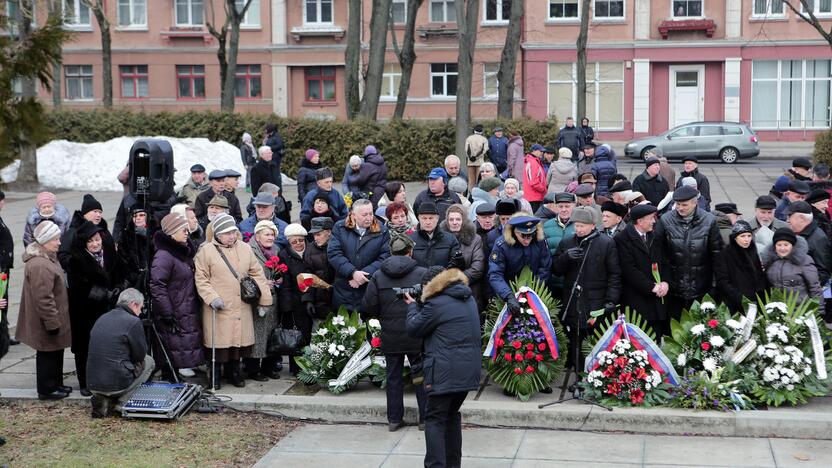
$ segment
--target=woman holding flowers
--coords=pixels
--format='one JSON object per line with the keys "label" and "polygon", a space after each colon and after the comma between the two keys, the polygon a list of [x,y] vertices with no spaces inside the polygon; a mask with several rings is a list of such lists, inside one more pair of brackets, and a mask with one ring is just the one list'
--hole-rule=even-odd
{"label": "woman holding flowers", "polygon": [[762,267],[753,237],[753,231],[750,224],[742,220],[738,220],[733,226],[729,235],[728,245],[714,258],[714,271],[717,289],[720,296],[732,312],[742,312],[742,299],[746,298],[755,303],[758,296],[763,297],[768,285],[768,281]]}
{"label": "woman holding flowers", "polygon": [[[308,268],[304,261],[304,253],[306,249],[306,238],[308,234],[307,230],[299,224],[294,223],[286,227],[284,234],[290,243],[288,248],[281,249],[278,255],[286,267],[283,283],[278,292],[282,323],[284,328],[296,327],[302,332],[304,346],[310,343],[311,337],[312,320],[316,312],[314,302],[314,294],[310,289],[305,293],[301,292],[297,282],[298,274],[308,272]],[[290,361],[290,372],[295,376],[300,369],[293,357]]]}
{"label": "woman holding flowers", "polygon": [[[271,306],[258,308],[257,314],[253,316],[254,335],[255,341],[250,358],[244,359],[245,371],[249,378],[256,381],[265,381],[279,378],[279,371],[282,365],[280,356],[267,354],[267,345],[270,333],[278,324],[278,302],[275,297]],[[278,289],[283,284],[283,279],[275,269],[266,266],[278,254],[278,248],[275,243],[278,233],[278,229],[272,221],[262,220],[255,225],[254,234],[248,242],[254,255],[262,267],[272,295],[276,296]]]}

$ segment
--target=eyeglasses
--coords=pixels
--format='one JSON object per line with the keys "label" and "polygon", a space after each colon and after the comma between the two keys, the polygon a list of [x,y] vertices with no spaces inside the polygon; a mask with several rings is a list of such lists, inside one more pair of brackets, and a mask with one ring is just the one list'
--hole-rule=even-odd
{"label": "eyeglasses", "polygon": [[292,238],[294,239],[289,239],[289,243],[292,244],[301,244],[305,243],[305,239],[301,238]]}

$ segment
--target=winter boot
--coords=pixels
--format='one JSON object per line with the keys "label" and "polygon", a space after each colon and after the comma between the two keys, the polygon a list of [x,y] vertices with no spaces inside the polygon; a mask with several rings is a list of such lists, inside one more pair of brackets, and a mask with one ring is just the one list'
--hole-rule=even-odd
{"label": "winter boot", "polygon": [[230,367],[230,375],[229,379],[232,384],[236,387],[241,388],[245,387],[245,381],[243,375],[242,366],[240,361],[234,361],[236,362],[229,363]]}

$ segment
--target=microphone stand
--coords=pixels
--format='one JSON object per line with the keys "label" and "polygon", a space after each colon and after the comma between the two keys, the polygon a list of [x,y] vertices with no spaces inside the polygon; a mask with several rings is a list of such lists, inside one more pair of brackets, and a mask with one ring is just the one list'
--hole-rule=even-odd
{"label": "microphone stand", "polygon": [[614,411],[611,407],[602,404],[582,397],[578,383],[580,379],[579,371],[581,342],[580,341],[580,327],[586,321],[580,299],[584,287],[580,285],[589,252],[592,246],[592,242],[590,242],[587,247],[580,264],[578,272],[560,322],[564,323],[571,304],[575,301],[578,320],[573,332],[573,371],[567,374],[567,384],[574,372],[575,378],[575,382],[572,386],[572,396],[565,397],[543,404],[538,405],[539,409],[572,400],[577,400],[606,409],[608,411]]}

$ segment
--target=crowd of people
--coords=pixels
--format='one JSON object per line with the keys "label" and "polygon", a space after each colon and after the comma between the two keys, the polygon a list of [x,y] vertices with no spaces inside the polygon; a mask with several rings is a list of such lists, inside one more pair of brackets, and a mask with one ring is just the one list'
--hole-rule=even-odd
{"label": "crowd of people", "polygon": [[[458,457],[455,435],[446,435],[459,429],[459,405],[479,381],[482,314],[495,295],[515,314],[522,310],[509,284],[527,266],[567,306],[564,324],[579,340],[593,329],[590,311],[612,315],[627,307],[638,311],[659,337],[669,331],[669,322],[706,293],[714,295],[735,310],[770,287],[785,288],[823,303],[832,270],[829,167],[799,158],[755,204],[754,213],[744,219],[734,203],[713,203],[708,178],[699,171],[696,156],[686,156],[678,174],[657,148],[646,155],[643,171],[631,181],[618,171],[614,149],[593,143],[594,132],[585,118],[579,128],[568,118],[553,147],[531,144],[527,153],[521,135],[496,128],[488,138],[478,124],[466,142],[466,171],[455,154],[426,174],[427,187],[409,203],[404,183],[389,180],[386,159],[374,144],[348,160],[339,192],[334,181],[341,168],[327,167],[326,156],[312,147],[304,153],[297,181],[299,210],[293,217],[292,204],[283,197],[280,167],[285,148],[274,126],[269,126],[259,149],[245,133],[240,150],[251,200],[239,200],[235,192],[242,174],[194,165],[173,206],[163,212],[149,212],[139,203],[123,201],[118,231],[109,231],[100,202],[86,194],[73,215],[48,192],[39,193],[24,228],[24,280],[16,338],[37,350],[37,388],[40,399],[64,399],[72,390],[61,381],[64,348],[72,348],[81,395],[94,394],[93,415],[106,415],[130,387],[156,367],[169,379],[176,373],[188,379],[204,369],[218,390],[224,381],[241,388],[247,380],[280,379],[285,357],[268,352],[268,339],[275,326],[299,329],[307,345],[320,322],[341,307],[360,312],[363,320],[378,318],[382,325],[382,351],[387,359],[388,420],[391,431],[403,426],[402,371],[405,361],[425,377],[417,389],[420,425],[427,424],[429,458]],[[146,297],[158,338],[147,345],[135,330]],[[7,275],[13,263],[8,230],[0,225],[0,267]],[[129,373],[108,383],[99,369],[102,361],[122,362]],[[242,299],[240,278],[249,278],[260,292],[254,301]],[[312,288],[296,280],[304,272],[323,281]],[[288,356],[289,373],[298,374],[299,366]],[[210,366],[210,349],[215,349],[217,366]]]}

